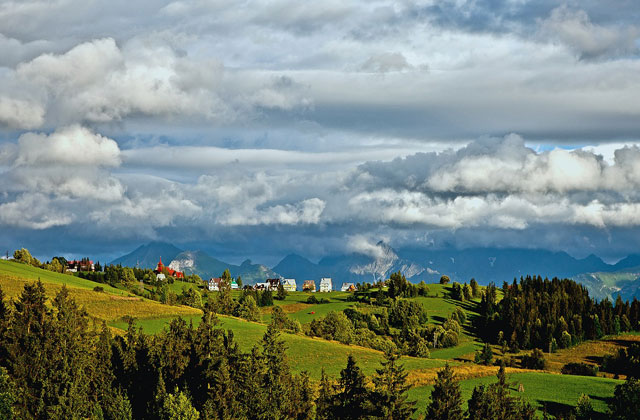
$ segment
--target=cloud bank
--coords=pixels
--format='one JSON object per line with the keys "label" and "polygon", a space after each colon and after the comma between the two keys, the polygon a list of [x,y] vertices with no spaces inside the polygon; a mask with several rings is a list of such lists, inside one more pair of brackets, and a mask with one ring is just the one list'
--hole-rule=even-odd
{"label": "cloud bank", "polygon": [[61,241],[76,249],[97,237],[115,253],[152,238],[185,243],[202,243],[243,256],[299,251],[314,256],[357,249],[369,252],[380,237],[394,245],[430,247],[529,246],[618,256],[635,251],[639,244],[640,122],[640,32],[635,5],[625,0],[606,5],[596,1],[492,1],[325,2],[303,6],[292,0],[271,2],[139,1],[133,11],[127,1],[3,1],[0,11],[0,247],[41,246],[41,253],[54,253]]}

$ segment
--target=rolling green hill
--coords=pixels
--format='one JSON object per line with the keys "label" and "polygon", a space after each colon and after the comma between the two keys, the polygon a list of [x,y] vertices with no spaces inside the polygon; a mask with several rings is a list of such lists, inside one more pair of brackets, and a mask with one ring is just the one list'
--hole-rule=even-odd
{"label": "rolling green hill", "polygon": [[[17,298],[25,284],[41,279],[50,298],[65,284],[72,295],[95,320],[107,322],[116,332],[122,333],[127,326],[123,317],[135,317],[135,323],[147,333],[154,334],[164,329],[173,318],[182,317],[196,325],[200,322],[202,311],[189,307],[164,305],[157,302],[130,295],[127,291],[64,274],[54,273],[14,262],[0,261],[0,285],[8,298]],[[597,412],[604,413],[606,409],[606,399],[613,394],[613,389],[620,381],[599,377],[567,376],[549,372],[535,372],[518,369],[508,369],[512,392],[527,399],[539,410],[545,407],[552,412],[574,406],[581,393],[589,395]],[[418,401],[421,412],[428,402],[432,383],[438,369],[448,362],[460,376],[464,400],[468,399],[474,386],[495,382],[495,367],[487,367],[468,362],[480,345],[468,321],[463,327],[459,345],[452,348],[432,350],[430,359],[403,356],[401,360],[409,374],[408,379],[413,386],[409,396]],[[289,361],[295,372],[306,371],[317,381],[323,367],[330,376],[336,377],[344,367],[349,354],[353,354],[365,374],[373,375],[383,357],[380,351],[301,335],[284,333],[282,337],[286,344]],[[306,304],[309,294],[301,292],[289,293],[285,301],[275,301],[290,317],[305,323],[325,315],[330,311],[339,311],[357,304],[348,300],[349,293],[335,292],[323,294],[315,293],[316,298],[329,298],[330,304]],[[463,303],[449,298],[450,287],[432,283],[429,287],[429,297],[414,298],[427,309],[430,323],[440,323],[458,307],[462,308],[470,319],[476,315],[474,302]],[[242,350],[248,350],[260,343],[270,317],[269,310],[265,308],[261,324],[227,316],[218,316],[221,326],[232,331]],[[192,284],[177,282],[171,288],[178,293],[184,287],[192,287]],[[581,352],[580,358],[601,357],[603,354],[590,354],[588,349]],[[525,393],[516,393],[519,383],[524,385]],[[568,350],[564,350],[562,363],[566,362]],[[98,286],[104,291],[93,291]],[[360,310],[367,310],[366,306],[360,306]]]}

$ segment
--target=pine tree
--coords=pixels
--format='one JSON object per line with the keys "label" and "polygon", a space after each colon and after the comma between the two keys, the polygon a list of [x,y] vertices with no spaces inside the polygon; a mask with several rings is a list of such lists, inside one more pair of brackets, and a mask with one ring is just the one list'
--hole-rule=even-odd
{"label": "pine tree", "polygon": [[365,385],[365,378],[352,355],[349,354],[346,368],[341,371],[339,383],[336,388],[336,393],[333,398],[330,418],[344,420],[353,420],[364,419],[373,414],[373,408],[371,404],[371,396],[369,391]]}
{"label": "pine tree", "polygon": [[0,419],[12,420],[14,417],[14,412],[13,405],[16,401],[15,390],[10,378],[4,368],[0,367]]}
{"label": "pine tree", "polygon": [[381,362],[383,368],[377,369],[377,373],[373,380],[375,387],[375,393],[374,397],[377,408],[377,417],[384,420],[405,419],[411,418],[415,410],[415,401],[408,401],[407,392],[409,388],[406,382],[407,375],[403,366],[397,363],[399,356],[391,352],[385,352],[385,360]]}
{"label": "pine tree", "polygon": [[490,393],[486,391],[484,385],[474,387],[472,395],[468,403],[468,411],[467,415],[469,420],[491,420],[495,418],[491,401]]}
{"label": "pine tree", "polygon": [[328,420],[332,418],[331,415],[332,402],[334,397],[333,387],[331,385],[325,372],[324,368],[322,368],[320,382],[318,392],[318,396],[316,400],[316,420]]}
{"label": "pine tree", "polygon": [[459,383],[455,379],[453,371],[447,363],[444,369],[438,371],[435,385],[431,395],[431,401],[427,409],[426,418],[433,420],[463,420],[462,399]]}
{"label": "pine tree", "polygon": [[290,396],[291,388],[291,377],[289,368],[285,353],[286,347],[280,337],[280,333],[274,325],[270,324],[267,329],[262,341],[264,363],[266,366],[266,370],[263,380],[262,387],[266,397],[267,404],[269,408],[268,414],[263,418],[272,419],[286,418],[291,409],[292,402]]}

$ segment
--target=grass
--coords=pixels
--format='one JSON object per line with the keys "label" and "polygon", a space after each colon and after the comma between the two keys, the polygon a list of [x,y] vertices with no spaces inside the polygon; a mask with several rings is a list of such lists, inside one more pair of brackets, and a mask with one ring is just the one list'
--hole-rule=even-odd
{"label": "grass", "polygon": [[[12,298],[18,297],[26,284],[32,283],[40,279],[45,287],[47,296],[51,298],[55,296],[65,284],[68,289],[71,297],[75,299],[78,304],[84,306],[90,316],[96,319],[110,323],[128,316],[139,318],[152,318],[172,316],[185,316],[201,314],[201,310],[183,306],[170,306],[161,304],[157,302],[130,295],[125,291],[114,288],[106,284],[98,283],[72,276],[48,271],[13,262],[0,261],[0,285],[7,297]],[[93,290],[97,285],[105,290],[99,293]]]}
{"label": "grass", "polygon": [[[338,376],[340,372],[346,365],[347,356],[351,354],[355,357],[358,364],[367,375],[372,375],[379,366],[383,356],[381,352],[366,348],[299,335],[283,333],[282,337],[287,347],[287,354],[294,372],[307,371],[313,379],[319,380],[323,367],[329,376]],[[247,351],[260,342],[266,330],[266,325],[242,320],[237,318],[218,315],[222,327],[233,331],[235,339],[243,350]],[[426,370],[442,367],[446,362],[442,360],[403,357],[402,361],[407,369],[414,370]],[[145,333],[157,333],[167,326],[173,317],[150,319],[139,319],[135,321],[135,325],[141,327]],[[199,316],[183,317],[196,326],[200,320]],[[126,329],[127,324],[121,321],[110,324],[119,328]]]}
{"label": "grass", "polygon": [[[576,405],[578,399],[582,393],[588,395],[596,412],[605,414],[607,410],[607,399],[613,395],[614,387],[623,381],[606,378],[560,375],[549,373],[527,372],[525,373],[507,373],[507,380],[510,384],[510,390],[512,394],[525,399],[535,407],[540,415],[545,406],[549,413],[555,413],[566,412]],[[475,386],[492,384],[498,380],[493,375],[460,381],[461,390],[465,408]],[[409,392],[410,399],[417,400],[419,411],[423,413],[429,401],[433,385],[413,387]],[[522,393],[517,392],[519,384],[523,385],[524,389]]]}

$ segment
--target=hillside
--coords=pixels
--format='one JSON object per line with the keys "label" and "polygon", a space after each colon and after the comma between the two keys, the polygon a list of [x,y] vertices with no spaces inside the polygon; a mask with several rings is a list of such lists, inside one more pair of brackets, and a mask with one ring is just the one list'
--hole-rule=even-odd
{"label": "hillside", "polygon": [[[182,317],[196,326],[200,321],[201,311],[193,308],[167,305],[129,295],[126,291],[105,285],[12,262],[0,261],[0,285],[9,298],[17,297],[26,283],[40,279],[46,287],[47,294],[50,298],[65,284],[76,301],[85,307],[90,316],[99,321],[105,321],[120,333],[126,326],[125,316],[136,317],[135,324],[148,333],[156,333],[164,329],[173,318]],[[512,383],[511,392],[527,399],[539,410],[546,407],[551,409],[574,406],[580,393],[587,393],[595,401],[594,408],[601,413],[606,409],[606,404],[600,403],[613,394],[613,388],[620,382],[612,379],[557,375],[562,364],[572,360],[589,362],[615,350],[625,337],[602,341],[602,347],[586,343],[575,349],[562,350],[551,358],[549,371],[532,371],[514,368],[508,368],[508,378]],[[459,344],[455,347],[432,350],[430,359],[402,356],[401,360],[408,372],[408,381],[412,387],[409,395],[418,401],[419,408],[426,405],[437,370],[447,363],[451,364],[460,379],[464,398],[469,398],[474,385],[494,382],[497,368],[492,366],[481,366],[471,362],[475,353],[481,346],[468,320],[463,326]],[[313,380],[319,380],[322,368],[334,379],[344,367],[348,355],[353,354],[365,374],[370,375],[374,373],[383,357],[380,351],[297,334],[282,333],[289,361],[295,372],[307,371]],[[330,303],[306,304],[309,294],[300,292],[289,293],[284,301],[275,301],[290,318],[306,323],[322,318],[331,311],[341,311],[357,304],[347,299],[351,294],[339,292],[317,295],[329,299]],[[461,302],[451,299],[452,286],[429,284],[429,296],[412,298],[427,310],[430,324],[439,325],[457,308],[461,308],[470,320],[477,315],[477,301]],[[234,331],[234,336],[242,349],[247,351],[260,342],[270,318],[270,308],[262,308],[262,323],[252,322],[229,316],[218,316],[221,327]],[[522,383],[526,389],[525,394],[517,393],[517,383]],[[494,346],[494,355],[501,355],[499,347]],[[553,384],[553,389],[562,389],[562,393],[553,391],[547,384]],[[93,291],[96,286],[102,287],[104,292]],[[183,284],[174,284],[179,289]],[[366,306],[359,309],[366,311]]]}
{"label": "hillside", "polygon": [[[65,285],[69,290],[70,294],[77,302],[85,307],[89,315],[99,321],[104,321],[108,323],[119,321],[128,316],[138,318],[167,317],[199,315],[200,310],[184,306],[173,306],[163,305],[158,302],[134,296],[123,290],[112,287],[108,285],[78,278],[70,275],[55,273],[26,265],[8,261],[0,261],[0,285],[8,298],[14,298],[20,295],[25,284],[40,280],[44,284],[48,297],[52,297]],[[103,291],[94,291],[94,287],[101,287]]]}

